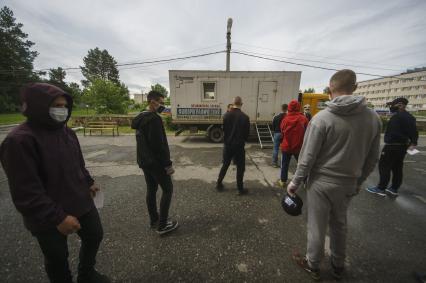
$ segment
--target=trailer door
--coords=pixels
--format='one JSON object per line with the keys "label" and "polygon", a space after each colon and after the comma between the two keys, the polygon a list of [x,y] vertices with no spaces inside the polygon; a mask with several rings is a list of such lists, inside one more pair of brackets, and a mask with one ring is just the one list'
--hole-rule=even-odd
{"label": "trailer door", "polygon": [[260,81],[259,84],[257,104],[257,121],[272,121],[274,113],[275,105],[275,98],[277,90],[277,81]]}

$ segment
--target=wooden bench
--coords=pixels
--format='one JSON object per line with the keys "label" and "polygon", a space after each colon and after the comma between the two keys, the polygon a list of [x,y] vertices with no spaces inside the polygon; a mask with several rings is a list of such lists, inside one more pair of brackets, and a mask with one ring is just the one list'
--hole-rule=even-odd
{"label": "wooden bench", "polygon": [[89,135],[92,135],[92,131],[95,131],[100,132],[101,136],[102,135],[104,131],[111,131],[113,136],[117,135],[118,136],[119,136],[119,132],[118,123],[113,121],[90,121],[85,124],[83,131],[84,131],[84,136],[86,136],[86,132],[87,130]]}

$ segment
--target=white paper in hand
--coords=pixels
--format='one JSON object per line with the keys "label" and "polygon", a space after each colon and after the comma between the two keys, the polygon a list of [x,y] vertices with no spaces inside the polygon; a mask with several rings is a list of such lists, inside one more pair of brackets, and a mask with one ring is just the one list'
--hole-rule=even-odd
{"label": "white paper in hand", "polygon": [[104,195],[102,190],[100,190],[96,192],[94,199],[94,203],[96,208],[99,209],[103,207],[104,203]]}
{"label": "white paper in hand", "polygon": [[415,149],[407,150],[407,153],[410,155],[414,155],[419,153],[420,151],[414,148]]}

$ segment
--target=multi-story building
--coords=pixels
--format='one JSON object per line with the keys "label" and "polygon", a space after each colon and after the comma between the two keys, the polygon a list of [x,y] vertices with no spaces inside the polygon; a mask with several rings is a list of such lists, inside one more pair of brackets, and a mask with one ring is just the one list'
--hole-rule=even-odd
{"label": "multi-story building", "polygon": [[134,100],[137,103],[143,104],[142,103],[147,101],[147,93],[136,93],[134,94],[130,94],[130,98]]}
{"label": "multi-story building", "polygon": [[367,98],[367,101],[373,105],[375,109],[380,110],[388,109],[385,103],[389,102],[398,97],[403,97],[409,100],[409,104],[406,110],[413,111],[426,110],[426,67],[421,68],[417,68],[398,75],[376,79],[358,82],[358,87],[354,94],[357,95],[361,95]]}

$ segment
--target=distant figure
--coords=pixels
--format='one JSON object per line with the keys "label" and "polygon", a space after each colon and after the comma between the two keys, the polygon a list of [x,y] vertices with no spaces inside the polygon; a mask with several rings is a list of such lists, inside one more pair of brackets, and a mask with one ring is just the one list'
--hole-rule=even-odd
{"label": "distant figure", "polygon": [[103,230],[100,218],[94,203],[93,198],[100,189],[95,182],[86,168],[78,139],[75,133],[66,124],[72,113],[73,101],[71,96],[58,87],[44,83],[33,83],[24,87],[21,93],[23,114],[27,117],[27,121],[18,126],[11,131],[1,145],[0,150],[0,160],[7,176],[13,202],[17,210],[22,214],[25,226],[37,240],[44,257],[45,269],[50,282],[60,282],[69,283],[73,282],[68,260],[67,236],[77,232],[81,240],[79,259],[77,283],[98,282],[106,283],[111,281],[106,276],[99,273],[95,270],[96,256],[103,237]]}
{"label": "distant figure", "polygon": [[306,104],[303,106],[304,112],[305,113],[303,113],[308,120],[309,121],[311,120],[312,116],[311,112],[310,111],[310,104]]}
{"label": "distant figure", "polygon": [[237,167],[237,182],[238,194],[241,195],[248,193],[248,190],[243,187],[243,180],[245,168],[245,143],[247,140],[249,135],[250,127],[249,117],[241,111],[242,104],[243,105],[241,97],[235,97],[232,110],[224,115],[223,122],[224,138],[223,159],[223,163],[217,180],[216,189],[221,192],[224,188],[224,187],[222,182],[226,174],[228,168],[233,158]]}
{"label": "distant figure", "polygon": [[228,104],[227,107],[227,112],[230,112],[232,110],[233,104]]}
{"label": "distant figure", "polygon": [[[156,229],[158,234],[162,235],[171,232],[179,226],[177,221],[168,219],[169,211],[173,193],[173,185],[171,175],[174,174],[167,138],[162,120],[159,114],[165,109],[164,104],[164,96],[160,93],[156,91],[150,91],[147,96],[148,106],[148,110],[141,113],[133,119],[131,127],[136,130],[137,152],[137,163],[144,173],[147,187],[146,200],[150,221],[150,225],[151,229]],[[156,196],[159,184],[162,191],[159,213],[157,207],[157,200]]]}
{"label": "distant figure", "polygon": [[377,114],[372,110],[368,108],[364,97],[352,95],[356,88],[356,74],[350,70],[342,70],[335,73],[330,79],[331,101],[327,103],[327,108],[314,116],[308,126],[294,177],[287,187],[287,193],[292,196],[309,175],[307,186],[307,251],[305,256],[295,252],[293,258],[299,266],[310,274],[314,280],[320,280],[320,263],[324,255],[324,249],[326,232],[329,225],[330,247],[331,251],[330,256],[333,277],[338,280],[343,276],[346,253],[347,208],[352,197],[358,193],[362,184],[373,170],[378,159],[380,141],[381,123]]}
{"label": "distant figure", "polygon": [[[398,190],[402,184],[403,174],[403,163],[407,150],[408,149],[413,150],[417,144],[418,138],[418,132],[416,126],[416,120],[411,114],[406,111],[408,100],[404,98],[397,98],[390,103],[390,111],[393,113],[387,125],[384,137],[385,145],[382,150],[379,163],[379,168],[380,180],[377,186],[367,188],[368,192],[384,196],[388,193],[390,195],[395,197],[398,196]],[[392,182],[390,188],[387,187],[392,173]]]}
{"label": "distant figure", "polygon": [[308,124],[308,120],[300,111],[300,103],[296,100],[292,100],[288,106],[288,110],[286,115],[282,121],[280,126],[282,137],[282,141],[280,146],[282,153],[281,168],[281,172],[279,181],[279,185],[283,188],[286,184],[288,179],[288,171],[291,158],[293,155],[297,162],[299,154],[302,147],[305,131]]}
{"label": "distant figure", "polygon": [[272,166],[277,168],[281,166],[278,165],[278,157],[279,147],[281,143],[282,137],[280,125],[287,112],[288,106],[287,104],[282,104],[281,108],[282,112],[274,116],[272,123],[273,133],[273,137],[274,143],[272,159]]}

